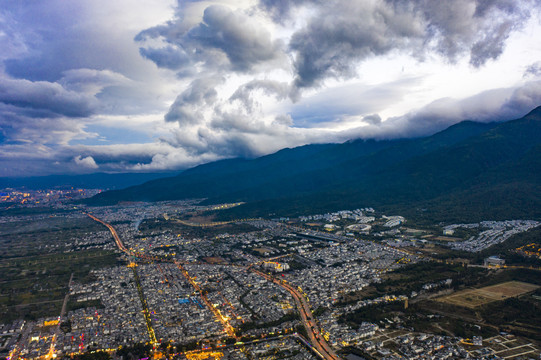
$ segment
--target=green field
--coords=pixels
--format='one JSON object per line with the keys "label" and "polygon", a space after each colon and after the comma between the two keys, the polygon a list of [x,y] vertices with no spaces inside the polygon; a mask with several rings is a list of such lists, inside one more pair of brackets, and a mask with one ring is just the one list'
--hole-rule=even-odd
{"label": "green field", "polygon": [[[106,232],[101,225],[82,215],[53,212],[46,214],[32,215],[24,214],[10,222],[4,222],[0,228],[0,323],[7,323],[18,318],[33,319],[45,316],[55,316],[59,315],[63,300],[68,290],[69,279],[72,273],[75,281],[84,282],[89,281],[89,274],[92,269],[116,265],[118,255],[110,250],[92,249],[85,250],[84,247],[73,247],[76,239],[96,237],[98,232]],[[102,235],[104,242],[110,241]]]}
{"label": "green field", "polygon": [[81,282],[90,281],[89,274],[90,270],[114,265],[117,261],[117,254],[111,251],[95,250],[88,250],[65,254],[50,254],[39,256],[24,257],[0,260],[0,272],[2,276],[0,283],[0,323],[5,323],[19,318],[34,319],[39,317],[59,315],[63,299],[68,290],[69,277],[74,273],[74,280]]}

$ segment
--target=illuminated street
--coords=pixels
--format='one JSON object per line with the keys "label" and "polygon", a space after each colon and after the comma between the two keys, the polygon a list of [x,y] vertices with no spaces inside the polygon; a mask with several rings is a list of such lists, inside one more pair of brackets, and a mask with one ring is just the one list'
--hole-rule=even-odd
{"label": "illuminated street", "polygon": [[322,337],[318,326],[312,315],[312,311],[306,299],[302,293],[284,281],[277,279],[274,277],[256,270],[252,270],[256,273],[264,277],[268,280],[280,285],[289,291],[294,297],[308,335],[311,342],[321,356],[325,359],[332,359],[336,360],[340,359],[327,343]]}

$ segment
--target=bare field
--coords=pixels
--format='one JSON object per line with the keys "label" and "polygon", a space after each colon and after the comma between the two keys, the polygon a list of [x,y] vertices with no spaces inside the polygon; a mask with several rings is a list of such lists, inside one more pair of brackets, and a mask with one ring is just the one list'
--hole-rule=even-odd
{"label": "bare field", "polygon": [[438,236],[433,238],[435,239],[433,240],[449,242],[463,241],[463,239],[455,237],[442,236]]}
{"label": "bare field", "polygon": [[210,264],[223,264],[228,262],[224,259],[220,257],[205,257],[203,260]]}
{"label": "bare field", "polygon": [[257,252],[261,255],[263,256],[268,252],[272,252],[274,249],[262,247],[258,248],[253,248],[252,250]]}
{"label": "bare field", "polygon": [[437,301],[469,308],[473,308],[496,301],[504,300],[510,297],[515,297],[538,289],[541,286],[517,281],[511,281],[499,284],[476,289],[466,290],[460,291],[450,295],[439,298]]}

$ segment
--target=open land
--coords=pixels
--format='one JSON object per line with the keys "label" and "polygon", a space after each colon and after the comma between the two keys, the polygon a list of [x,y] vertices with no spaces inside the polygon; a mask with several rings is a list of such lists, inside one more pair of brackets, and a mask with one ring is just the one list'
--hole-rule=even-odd
{"label": "open land", "polygon": [[465,290],[439,298],[438,301],[440,301],[455,305],[468,307],[469,308],[474,308],[496,301],[501,301],[510,297],[514,297],[522,295],[526,293],[532,292],[540,288],[540,286],[532,284],[516,281],[512,281],[485,287],[478,289]]}

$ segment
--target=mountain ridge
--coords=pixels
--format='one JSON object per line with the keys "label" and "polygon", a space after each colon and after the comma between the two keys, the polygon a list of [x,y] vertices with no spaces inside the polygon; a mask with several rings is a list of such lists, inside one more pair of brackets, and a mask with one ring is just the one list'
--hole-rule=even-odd
{"label": "mountain ridge", "polygon": [[53,175],[25,177],[0,177],[0,188],[23,188],[31,190],[56,189],[82,188],[93,189],[113,189],[124,188],[128,186],[138,185],[149,181],[155,179],[173,175],[171,172],[161,172],[157,173],[95,173],[79,175]]}
{"label": "mountain ridge", "polygon": [[[536,201],[540,183],[539,175],[527,171],[538,158],[541,141],[541,106],[519,119],[496,123],[461,122],[431,136],[412,139],[384,140],[354,140],[339,144],[308,145],[291,149],[286,149],[255,159],[231,159],[198,166],[169,179],[159,179],[125,189],[101,193],[86,202],[91,205],[110,204],[125,200],[147,201],[174,200],[188,198],[206,198],[205,203],[242,201],[248,204],[224,213],[234,215],[241,212],[263,216],[273,213],[291,214],[305,212],[308,208],[373,206],[398,207],[431,205],[439,199],[449,204],[455,194],[469,194],[470,198],[478,198],[480,193],[491,194],[491,202],[497,201],[498,193],[520,188],[521,183],[528,184],[534,200],[528,207],[533,209],[521,213],[539,216],[538,211],[532,207],[541,208],[541,202]],[[488,216],[504,217],[503,210],[484,211]],[[484,208],[477,199],[474,208]],[[510,176],[509,171],[523,176]],[[478,188],[477,195],[471,191]],[[522,199],[527,196],[520,191]]]}

